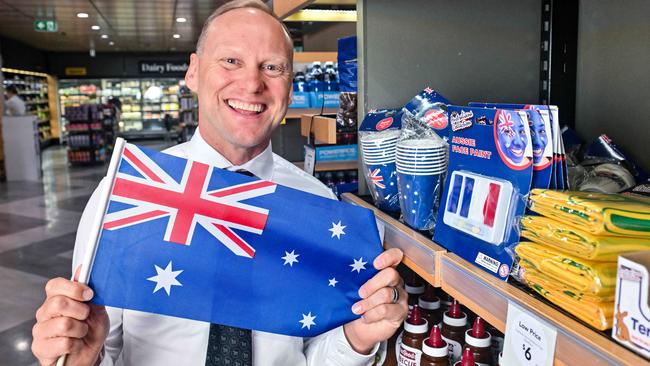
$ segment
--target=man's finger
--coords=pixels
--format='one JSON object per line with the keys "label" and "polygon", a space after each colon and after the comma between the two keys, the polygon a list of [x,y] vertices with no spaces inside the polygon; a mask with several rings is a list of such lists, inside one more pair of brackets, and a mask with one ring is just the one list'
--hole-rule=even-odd
{"label": "man's finger", "polygon": [[50,338],[63,337],[78,338],[82,338],[86,336],[88,332],[88,325],[82,321],[67,317],[56,317],[43,322],[36,323],[32,330],[33,336],[37,336],[39,334],[48,334]]}
{"label": "man's finger", "polygon": [[376,269],[381,270],[388,267],[395,267],[400,264],[403,258],[403,253],[400,249],[396,248],[390,248],[382,253],[378,256],[374,260],[373,264]]}
{"label": "man's finger", "polygon": [[371,295],[375,292],[382,288],[387,287],[403,287],[403,281],[398,273],[393,267],[389,267],[382,270],[374,276],[361,286],[358,293],[360,297],[365,298]]}
{"label": "man's finger", "polygon": [[[363,314],[376,307],[386,304],[393,304],[392,299],[393,301],[394,292],[393,287],[385,287],[380,289],[367,298],[360,301],[353,305],[352,309],[354,313],[359,315]],[[404,289],[397,287],[394,288],[399,292],[398,303],[406,303],[407,294]]]}
{"label": "man's finger", "polygon": [[393,322],[397,324],[397,326],[403,322],[404,304],[383,304],[373,308],[363,314],[363,321],[368,324],[383,321]]}
{"label": "man's finger", "polygon": [[62,295],[78,301],[87,301],[93,298],[93,291],[86,285],[68,280],[61,277],[57,277],[48,281],[45,288],[47,297]]}
{"label": "man's finger", "polygon": [[37,322],[43,322],[56,317],[67,317],[79,320],[85,320],[88,316],[90,312],[90,307],[86,304],[61,295],[48,297],[40,308],[37,310],[36,315]]}
{"label": "man's finger", "polygon": [[32,351],[42,364],[54,364],[59,357],[64,354],[75,353],[81,350],[83,346],[83,341],[80,339],[65,337],[57,337],[55,338],[44,338],[34,339],[32,345]]}

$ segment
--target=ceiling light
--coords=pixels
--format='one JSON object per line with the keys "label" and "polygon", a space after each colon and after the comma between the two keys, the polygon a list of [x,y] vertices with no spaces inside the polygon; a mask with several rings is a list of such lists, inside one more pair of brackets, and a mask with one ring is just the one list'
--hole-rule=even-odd
{"label": "ceiling light", "polygon": [[109,44],[110,46],[114,46],[114,42],[112,41],[110,41]]}
{"label": "ceiling light", "polygon": [[100,26],[96,25],[92,25],[91,28],[93,30],[99,30],[101,29]]}
{"label": "ceiling light", "polygon": [[181,35],[179,34],[173,34],[173,38],[177,39],[181,38]]}
{"label": "ceiling light", "polygon": [[78,14],[77,12],[77,17],[80,18],[88,18],[89,16],[88,14],[83,12],[79,12]]}
{"label": "ceiling light", "polygon": [[176,20],[176,22],[181,23],[183,23],[187,21],[188,20],[184,17],[177,17]]}
{"label": "ceiling light", "polygon": [[107,34],[103,34],[102,33],[101,38],[106,39],[108,38],[108,35]]}

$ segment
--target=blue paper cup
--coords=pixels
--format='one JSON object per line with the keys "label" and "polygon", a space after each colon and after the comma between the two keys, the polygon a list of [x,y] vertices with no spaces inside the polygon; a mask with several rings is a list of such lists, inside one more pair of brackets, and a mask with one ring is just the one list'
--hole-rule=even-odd
{"label": "blue paper cup", "polygon": [[380,164],[365,164],[366,172],[366,177],[369,190],[377,207],[384,211],[391,212],[399,211],[400,207],[399,202],[396,167],[394,162],[390,163]]}
{"label": "blue paper cup", "polygon": [[431,230],[435,224],[435,217],[441,189],[442,177],[444,173],[419,175],[402,173],[397,171],[397,179],[399,191],[399,201],[403,219],[406,224],[411,227],[418,230]]}

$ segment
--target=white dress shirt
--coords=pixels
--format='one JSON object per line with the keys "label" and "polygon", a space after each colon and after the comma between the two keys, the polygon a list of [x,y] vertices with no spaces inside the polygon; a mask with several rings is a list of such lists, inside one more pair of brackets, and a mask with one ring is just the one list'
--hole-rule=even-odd
{"label": "white dress shirt", "polygon": [[[105,357],[100,365],[204,365],[209,335],[209,323],[129,310],[107,307],[110,320],[110,330],[105,345]],[[316,337],[306,338],[286,336],[257,331],[252,331],[253,366],[325,365],[351,366],[372,364],[377,347],[368,355],[361,355],[353,350],[346,339],[342,326]],[[336,199],[332,191],[315,178],[272,152],[270,146],[254,159],[240,166],[235,166],[205,142],[198,130],[190,141],[167,149],[166,153],[190,159],[230,170],[245,169],[262,179],[325,197]],[[90,234],[89,229],[96,209],[99,189],[95,190],[84,211],[78,229],[74,251],[73,268],[80,262]]]}
{"label": "white dress shirt", "polygon": [[8,98],[5,104],[5,113],[12,116],[20,116],[25,115],[26,111],[26,106],[24,101],[17,95],[13,95],[12,97]]}

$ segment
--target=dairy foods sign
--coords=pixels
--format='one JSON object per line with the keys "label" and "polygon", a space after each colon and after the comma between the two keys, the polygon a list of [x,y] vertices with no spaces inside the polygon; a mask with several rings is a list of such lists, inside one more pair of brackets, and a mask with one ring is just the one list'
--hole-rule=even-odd
{"label": "dairy foods sign", "polygon": [[139,72],[142,74],[154,74],[159,75],[180,74],[184,74],[187,70],[189,66],[189,62],[149,61],[139,61]]}

